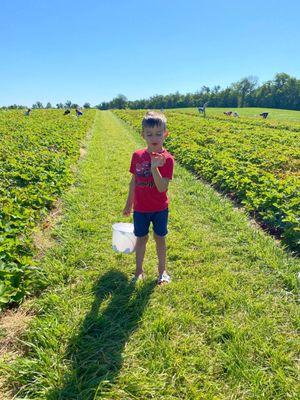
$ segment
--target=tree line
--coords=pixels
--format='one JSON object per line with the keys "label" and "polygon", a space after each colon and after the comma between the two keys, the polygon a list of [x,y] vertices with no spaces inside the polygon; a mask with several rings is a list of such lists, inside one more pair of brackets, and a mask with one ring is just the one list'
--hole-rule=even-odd
{"label": "tree line", "polygon": [[[100,103],[94,107],[102,110],[111,109],[161,109],[187,107],[199,107],[206,103],[211,107],[228,107],[232,108],[245,107],[255,107],[278,108],[296,110],[300,110],[300,80],[285,73],[277,73],[273,79],[259,85],[257,77],[250,76],[243,78],[224,89],[219,86],[210,87],[204,86],[199,90],[194,93],[180,94],[178,91],[174,93],[166,95],[155,95],[147,99],[142,99],[131,101],[127,99],[125,95],[121,94],[110,101]],[[64,103],[57,103],[55,107],[59,109],[68,108],[77,108],[79,104],[73,103],[69,100]],[[38,100],[31,108],[55,108],[48,102],[45,106]],[[3,108],[7,109],[22,108],[26,107],[14,104]],[[87,102],[82,106],[85,108],[91,108],[91,104]]]}
{"label": "tree line", "polygon": [[[69,100],[64,103],[58,103],[54,106],[49,102],[44,106],[42,102],[38,101],[31,106],[32,109],[49,109],[53,108],[62,109],[69,109],[69,108],[73,109],[80,108],[80,107],[77,103],[73,103]],[[27,106],[14,104],[12,105],[0,107],[2,109],[23,109],[28,108]],[[91,107],[90,103],[86,102],[85,104],[84,102],[83,108],[91,108]]]}
{"label": "tree line", "polygon": [[258,107],[279,108],[295,110],[300,110],[300,79],[297,79],[285,73],[277,73],[273,79],[266,82],[259,86],[257,78],[252,76],[243,78],[224,89],[219,86],[215,86],[211,88],[204,86],[198,91],[194,93],[181,94],[178,92],[166,95],[156,95],[146,99],[128,101],[126,97],[121,94],[109,102],[103,102],[95,107],[103,110],[108,109],[122,109],[126,108],[135,109],[161,109],[187,107],[197,107],[202,106],[207,102],[209,107],[230,107],[234,108],[243,107]]}

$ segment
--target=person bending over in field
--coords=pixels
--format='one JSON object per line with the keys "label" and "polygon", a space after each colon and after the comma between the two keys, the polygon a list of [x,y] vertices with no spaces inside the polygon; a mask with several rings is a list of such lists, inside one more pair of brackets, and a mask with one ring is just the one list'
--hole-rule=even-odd
{"label": "person bending over in field", "polygon": [[168,134],[166,127],[166,119],[164,115],[158,112],[148,112],[144,117],[142,121],[142,130],[141,134],[146,143],[147,147],[134,152],[131,159],[130,171],[132,175],[127,199],[123,214],[129,217],[133,206],[133,210],[134,233],[137,237],[136,248],[136,266],[135,275],[132,280],[134,282],[144,278],[143,262],[146,248],[146,244],[148,240],[149,228],[151,221],[153,228],[153,234],[156,244],[156,248],[158,260],[158,284],[169,283],[171,279],[166,269],[166,241],[168,217],[168,210],[169,200],[167,196],[168,185],[173,176],[174,160],[173,156],[163,148],[164,141]]}
{"label": "person bending over in field", "polygon": [[83,112],[78,108],[76,108],[76,113],[77,117],[84,115],[83,114]]}
{"label": "person bending over in field", "polygon": [[29,108],[25,111],[24,115],[25,113],[25,116],[29,116],[31,111],[31,109]]}
{"label": "person bending over in field", "polygon": [[267,118],[269,113],[268,112],[264,112],[259,115],[263,117],[263,119],[266,119]]}
{"label": "person bending over in field", "polygon": [[231,116],[232,115],[232,111],[227,111],[223,113],[227,116]]}

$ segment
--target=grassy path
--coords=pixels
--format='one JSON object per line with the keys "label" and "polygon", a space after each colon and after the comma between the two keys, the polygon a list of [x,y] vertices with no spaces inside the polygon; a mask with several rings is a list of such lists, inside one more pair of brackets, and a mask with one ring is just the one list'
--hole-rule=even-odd
{"label": "grassy path", "polygon": [[148,280],[134,288],[128,283],[134,268],[134,255],[120,255],[111,251],[111,224],[117,221],[127,221],[122,215],[130,176],[128,171],[131,153],[142,145],[141,139],[109,112],[97,112],[93,135],[88,141],[88,154],[81,162],[76,185],[64,198],[64,218],[54,231],[57,241],[56,246],[49,250],[43,260],[43,268],[47,271],[51,285],[43,295],[29,304],[37,314],[22,338],[24,354],[12,362],[0,366],[15,388],[16,399],[112,399],[116,400],[143,399],[205,399],[297,399],[297,332],[296,274],[300,267],[299,261],[286,255],[274,240],[252,226],[242,212],[233,209],[231,204],[178,165],[170,189],[171,204],[168,243],[169,269],[173,277],[172,285],[156,287],[156,259],[153,239],[149,241],[145,261]]}

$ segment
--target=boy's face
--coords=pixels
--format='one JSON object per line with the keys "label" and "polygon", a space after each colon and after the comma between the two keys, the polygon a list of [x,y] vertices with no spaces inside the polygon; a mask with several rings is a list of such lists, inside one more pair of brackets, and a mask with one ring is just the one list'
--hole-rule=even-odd
{"label": "boy's face", "polygon": [[160,151],[162,148],[163,143],[168,133],[164,130],[163,126],[157,125],[158,126],[150,127],[145,127],[143,131],[142,130],[142,135],[145,140],[147,143],[149,150],[155,152]]}

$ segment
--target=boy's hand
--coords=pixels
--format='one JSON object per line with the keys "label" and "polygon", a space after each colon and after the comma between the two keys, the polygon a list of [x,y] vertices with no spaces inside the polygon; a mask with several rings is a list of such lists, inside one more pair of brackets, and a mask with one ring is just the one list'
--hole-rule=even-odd
{"label": "boy's hand", "polygon": [[130,217],[132,207],[127,205],[126,205],[123,211],[123,215],[128,217],[129,215]]}
{"label": "boy's hand", "polygon": [[165,164],[166,160],[165,156],[163,154],[152,152],[151,155],[151,168],[161,167]]}

